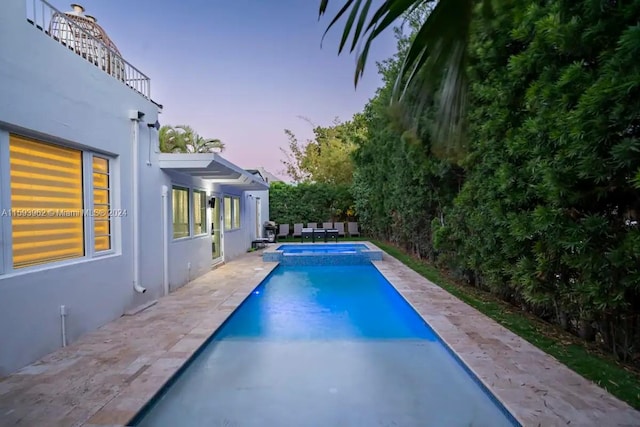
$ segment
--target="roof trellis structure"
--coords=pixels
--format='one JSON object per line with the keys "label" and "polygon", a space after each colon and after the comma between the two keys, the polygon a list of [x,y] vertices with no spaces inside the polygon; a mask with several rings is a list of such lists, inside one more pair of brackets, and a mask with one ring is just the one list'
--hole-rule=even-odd
{"label": "roof trellis structure", "polygon": [[126,79],[124,61],[117,47],[93,16],[84,14],[85,8],[78,4],[70,4],[73,10],[68,12],[55,12],[49,23],[49,35],[58,41],[117,79],[122,81]]}

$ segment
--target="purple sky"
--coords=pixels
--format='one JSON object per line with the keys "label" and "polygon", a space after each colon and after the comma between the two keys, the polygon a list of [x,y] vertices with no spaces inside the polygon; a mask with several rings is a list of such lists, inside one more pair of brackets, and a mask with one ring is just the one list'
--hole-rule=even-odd
{"label": "purple sky", "polygon": [[[364,78],[354,91],[353,81],[356,55],[343,54],[338,58],[337,50],[342,23],[329,33],[321,50],[321,37],[333,14],[328,14],[318,23],[317,16],[320,0],[235,0],[231,2],[216,0],[84,0],[85,13],[96,17],[127,60],[151,78],[151,93],[154,100],[164,105],[161,124],[190,124],[203,136],[221,139],[228,146],[222,156],[244,168],[261,166],[281,177],[283,155],[279,149],[288,143],[283,129],[290,128],[302,141],[312,136],[311,125],[297,117],[303,115],[319,125],[329,125],[335,116],[345,121],[361,110],[380,84],[375,62],[388,58],[395,50],[395,41],[390,30],[373,46]],[[48,0],[61,11],[71,10],[68,1]],[[344,0],[332,0],[334,11]]]}

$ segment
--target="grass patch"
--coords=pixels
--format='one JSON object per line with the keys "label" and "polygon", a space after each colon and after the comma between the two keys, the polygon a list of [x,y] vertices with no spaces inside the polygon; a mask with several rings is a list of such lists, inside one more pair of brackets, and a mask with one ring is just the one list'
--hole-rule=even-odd
{"label": "grass patch", "polygon": [[437,269],[423,261],[409,255],[401,249],[384,242],[372,241],[380,248],[407,266],[453,295],[484,314],[558,360],[577,373],[599,385],[615,396],[637,409],[640,409],[640,372],[617,361],[611,356],[561,329],[515,307],[486,292],[457,283]]}

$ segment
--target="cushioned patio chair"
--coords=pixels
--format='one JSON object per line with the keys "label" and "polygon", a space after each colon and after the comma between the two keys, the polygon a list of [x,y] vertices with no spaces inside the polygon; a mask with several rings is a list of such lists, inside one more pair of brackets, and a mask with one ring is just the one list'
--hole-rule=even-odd
{"label": "cushioned patio chair", "polygon": [[277,236],[278,238],[283,237],[285,238],[288,237],[290,231],[289,224],[279,224],[279,230]]}
{"label": "cushioned patio chair", "polygon": [[302,223],[295,223],[293,227],[293,237],[301,237],[302,233],[303,225]]}
{"label": "cushioned patio chair", "polygon": [[307,223],[307,228],[311,228],[314,229],[318,228],[317,223],[315,222],[311,222]]}
{"label": "cushioned patio chair", "polygon": [[348,222],[348,230],[349,236],[360,236],[359,230],[358,227],[358,222]]}
{"label": "cushioned patio chair", "polygon": [[323,229],[333,229],[333,222],[323,222]]}
{"label": "cushioned patio chair", "polygon": [[338,236],[342,237],[345,236],[345,230],[344,223],[342,222],[338,222],[334,223],[334,229],[338,230]]}

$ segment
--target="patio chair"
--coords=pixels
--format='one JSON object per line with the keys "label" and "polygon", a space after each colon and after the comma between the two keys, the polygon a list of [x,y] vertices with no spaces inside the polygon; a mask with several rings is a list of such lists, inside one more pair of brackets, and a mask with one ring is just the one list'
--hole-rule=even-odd
{"label": "patio chair", "polygon": [[323,229],[331,229],[335,228],[333,226],[333,222],[323,222]]}
{"label": "patio chair", "polygon": [[342,236],[341,237],[345,236],[345,233],[344,222],[338,222],[334,223],[334,229],[338,230],[338,236]]}
{"label": "patio chair", "polygon": [[314,242],[314,232],[312,228],[302,228],[301,231],[301,241],[303,244],[305,240],[310,240],[308,241]]}
{"label": "patio chair", "polygon": [[288,237],[290,230],[289,228],[289,224],[279,224],[279,230],[277,236],[278,238],[283,237],[285,238]]}
{"label": "patio chair", "polygon": [[293,227],[293,237],[300,237],[302,236],[303,224],[301,223],[295,223]]}
{"label": "patio chair", "polygon": [[318,228],[317,223],[315,222],[311,222],[307,223],[307,228],[311,228],[314,229]]}
{"label": "patio chair", "polygon": [[360,234],[358,228],[358,223],[356,222],[348,222],[348,228],[349,236],[353,237],[354,236],[360,236]]}

